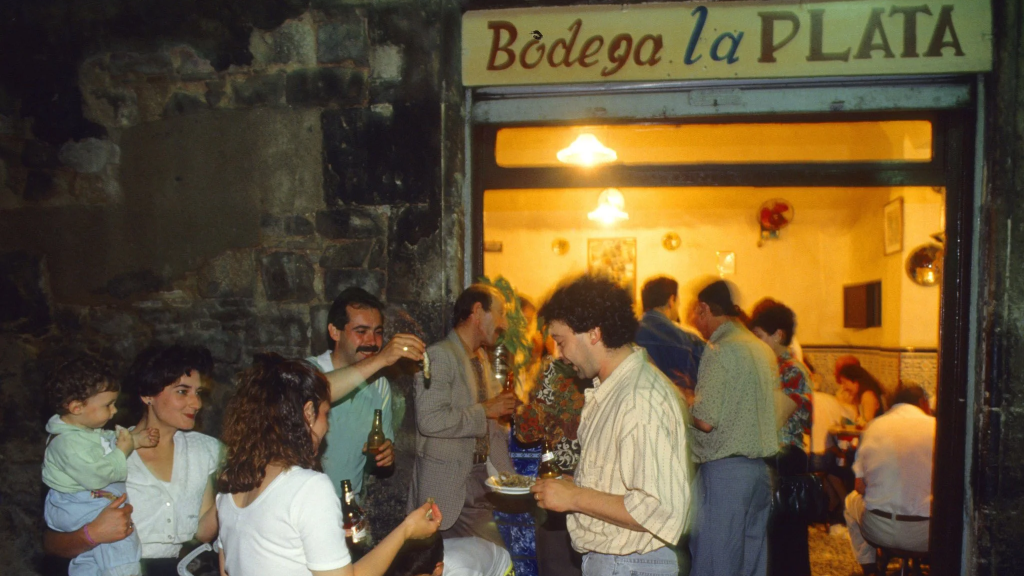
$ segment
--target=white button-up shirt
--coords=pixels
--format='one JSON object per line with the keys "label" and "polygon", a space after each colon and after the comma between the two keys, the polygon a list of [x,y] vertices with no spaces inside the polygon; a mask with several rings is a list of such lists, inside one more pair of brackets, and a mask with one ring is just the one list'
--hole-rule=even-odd
{"label": "white button-up shirt", "polygon": [[862,435],[853,468],[857,478],[862,478],[867,486],[864,500],[866,508],[895,514],[930,517],[932,497],[931,490],[936,422],[935,418],[927,415],[918,407],[908,404],[898,404],[871,422]]}
{"label": "white button-up shirt", "polygon": [[133,507],[132,519],[142,544],[141,551],[142,558],[160,558],[177,557],[182,544],[194,538],[198,526],[199,514],[204,494],[211,477],[218,469],[221,457],[221,443],[215,438],[196,432],[177,431],[174,436],[174,458],[171,481],[167,482],[155,478],[135,451],[127,460],[128,471],[127,488],[129,500]]}

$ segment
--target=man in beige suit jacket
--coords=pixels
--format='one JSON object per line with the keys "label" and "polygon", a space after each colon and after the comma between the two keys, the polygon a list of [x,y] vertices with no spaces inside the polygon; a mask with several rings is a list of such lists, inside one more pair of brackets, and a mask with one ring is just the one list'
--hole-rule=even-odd
{"label": "man in beige suit jacket", "polygon": [[446,338],[427,349],[431,367],[431,379],[425,381],[421,372],[415,382],[416,453],[409,503],[417,503],[433,497],[442,512],[441,532],[443,537],[479,536],[505,546],[494,524],[484,482],[488,476],[488,464],[499,471],[512,472],[512,464],[508,454],[507,430],[496,421],[512,413],[515,402],[513,393],[500,393],[500,387],[490,376],[485,348],[495,346],[500,331],[507,327],[504,298],[495,288],[474,283],[458,297],[453,310],[453,329]]}

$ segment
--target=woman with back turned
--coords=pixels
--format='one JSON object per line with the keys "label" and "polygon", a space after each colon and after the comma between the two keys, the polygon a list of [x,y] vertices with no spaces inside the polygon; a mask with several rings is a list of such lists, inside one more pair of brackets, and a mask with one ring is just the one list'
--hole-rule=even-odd
{"label": "woman with back turned", "polygon": [[220,522],[221,560],[224,571],[231,576],[270,574],[277,576],[382,576],[406,539],[424,538],[436,532],[441,520],[438,508],[428,503],[413,511],[400,525],[354,565],[345,544],[341,506],[328,476],[320,471],[320,444],[327,432],[330,392],[326,378],[306,362],[289,360],[275,354],[258,355],[253,368],[243,373],[236,393],[227,407],[223,438],[227,448],[227,462],[219,480],[217,507]]}

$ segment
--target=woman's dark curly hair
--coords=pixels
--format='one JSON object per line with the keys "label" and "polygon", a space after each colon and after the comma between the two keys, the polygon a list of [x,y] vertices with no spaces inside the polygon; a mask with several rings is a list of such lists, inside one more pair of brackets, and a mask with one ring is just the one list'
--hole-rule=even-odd
{"label": "woman's dark curly hair", "polygon": [[864,392],[869,390],[874,392],[880,403],[883,401],[883,394],[881,386],[878,380],[865,369],[859,365],[849,364],[841,368],[836,376],[858,383],[858,391],[856,395],[856,401],[859,402]]}
{"label": "woman's dark curly hair", "polygon": [[263,482],[267,465],[272,463],[321,471],[318,449],[313,444],[310,426],[304,414],[304,406],[311,401],[318,414],[321,404],[330,400],[329,384],[321,373],[305,361],[287,359],[272,352],[255,356],[253,367],[241,374],[238,388],[226,407],[222,438],[227,450],[226,464],[218,479],[219,492],[230,493],[247,492],[256,488]]}
{"label": "woman's dark curly hair", "polygon": [[61,363],[50,373],[46,381],[46,397],[49,408],[59,415],[69,414],[68,405],[74,401],[85,401],[90,397],[103,392],[118,392],[120,388],[110,366],[101,360],[87,356],[82,356]]}
{"label": "woman's dark curly hair", "polygon": [[559,287],[541,308],[538,314],[547,323],[558,321],[564,322],[575,333],[582,333],[597,327],[601,329],[602,341],[607,348],[619,348],[633,342],[639,323],[633,308],[633,298],[625,289],[608,278],[587,274]]}
{"label": "woman's dark curly hair", "polygon": [[137,355],[124,379],[125,388],[129,395],[130,407],[135,415],[140,417],[144,411],[142,397],[155,396],[184,376],[196,371],[204,375],[210,375],[213,368],[213,360],[211,352],[206,347],[176,344],[168,346],[152,345]]}

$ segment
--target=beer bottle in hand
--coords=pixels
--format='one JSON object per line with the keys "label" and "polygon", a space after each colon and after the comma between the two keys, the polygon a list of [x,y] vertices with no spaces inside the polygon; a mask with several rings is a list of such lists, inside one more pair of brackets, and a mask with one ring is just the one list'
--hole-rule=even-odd
{"label": "beer bottle in hand", "polygon": [[366,452],[367,456],[376,467],[375,457],[379,454],[381,447],[385,444],[387,440],[384,434],[382,426],[382,410],[378,409],[374,410],[373,424],[371,430],[368,435],[366,445],[367,445]]}
{"label": "beer bottle in hand", "polygon": [[537,477],[541,479],[546,479],[561,478],[562,472],[555,460],[553,444],[549,439],[545,438],[544,445],[544,449],[538,469]]}
{"label": "beer bottle in hand", "polygon": [[357,560],[367,553],[372,547],[368,521],[367,517],[360,507],[356,504],[353,491],[349,480],[343,480],[341,484],[342,492],[342,503],[343,525],[345,532],[346,543],[353,560]]}

